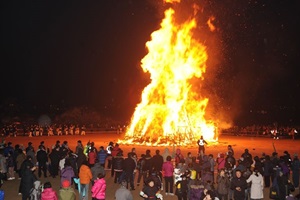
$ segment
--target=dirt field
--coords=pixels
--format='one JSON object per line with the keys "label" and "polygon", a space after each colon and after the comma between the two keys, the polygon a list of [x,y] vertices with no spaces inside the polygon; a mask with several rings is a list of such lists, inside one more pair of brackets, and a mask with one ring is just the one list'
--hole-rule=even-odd
{"label": "dirt field", "polygon": [[[250,137],[232,136],[220,136],[218,143],[209,143],[206,147],[206,154],[213,154],[215,158],[219,152],[226,152],[227,147],[230,143],[234,149],[236,158],[238,158],[243,152],[245,148],[248,148],[250,152],[253,156],[258,155],[259,157],[262,153],[271,154],[274,150],[274,146],[279,155],[282,155],[286,149],[292,156],[296,153],[300,156],[300,140],[294,140],[286,139],[274,140],[270,138]],[[41,140],[44,141],[46,146],[50,148],[58,139],[61,143],[66,140],[67,140],[71,149],[75,150],[77,140],[81,140],[84,145],[89,141],[93,141],[98,149],[101,146],[106,147],[111,140],[115,143],[119,140],[117,139],[122,139],[123,135],[112,132],[100,132],[98,133],[88,133],[84,136],[56,136],[24,137],[14,137],[6,138],[6,142],[12,142],[14,147],[15,144],[23,144],[26,148],[28,141],[32,142],[36,150]],[[6,181],[1,188],[5,191],[6,199],[17,200],[22,198],[18,195],[18,188],[20,180],[16,179],[11,181]],[[125,152],[125,156],[134,146],[137,150],[138,157],[147,150],[145,149],[150,149],[153,156],[156,149],[159,149],[162,153],[166,147],[157,147],[124,145],[120,144],[121,149]],[[113,183],[113,179],[110,177],[110,173],[107,173],[106,179],[107,183],[107,200],[114,200],[114,194],[119,185]],[[189,151],[195,156],[197,152],[196,138],[194,146],[180,147],[179,146],[185,156]],[[50,181],[55,189],[59,191],[59,178],[53,178],[52,177],[45,179],[41,177],[41,182]],[[136,187],[136,191],[132,191],[135,199],[143,199],[138,195],[141,188]],[[165,200],[177,199],[177,197],[165,196]],[[265,199],[268,199],[268,189],[265,189]],[[167,147],[171,150],[179,147],[173,146]],[[295,190],[294,194],[299,193],[299,190]]]}

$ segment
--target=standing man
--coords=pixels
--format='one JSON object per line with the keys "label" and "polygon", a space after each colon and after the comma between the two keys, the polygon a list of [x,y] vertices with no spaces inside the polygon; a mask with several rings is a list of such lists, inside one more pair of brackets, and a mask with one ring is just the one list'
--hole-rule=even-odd
{"label": "standing man", "polygon": [[39,179],[41,176],[41,172],[43,169],[43,174],[46,179],[47,175],[47,169],[48,155],[46,151],[45,150],[43,145],[39,145],[39,150],[37,152],[36,159],[37,157],[38,167],[38,175]]}
{"label": "standing man", "polygon": [[247,184],[246,177],[245,179],[242,175],[242,172],[240,170],[236,170],[235,174],[237,175],[232,179],[231,184],[231,188],[234,192],[234,199],[237,200],[244,200],[245,198],[245,191],[247,188]]}
{"label": "standing man", "polygon": [[152,162],[151,163],[152,165],[151,172],[154,171],[156,171],[158,174],[161,180],[162,180],[162,168],[163,162],[164,164],[163,158],[160,154],[160,149],[159,151],[157,148],[156,153],[152,158]]}
{"label": "standing man", "polygon": [[198,141],[197,140],[198,147],[199,145],[198,154],[201,155],[202,158],[205,153],[205,144],[209,144],[203,139],[203,136],[202,135]]}
{"label": "standing man", "polygon": [[106,158],[108,162],[108,164],[107,168],[110,169],[111,169],[112,163],[112,151],[114,143],[113,142],[109,142],[109,144],[106,148],[106,152],[107,154]]}

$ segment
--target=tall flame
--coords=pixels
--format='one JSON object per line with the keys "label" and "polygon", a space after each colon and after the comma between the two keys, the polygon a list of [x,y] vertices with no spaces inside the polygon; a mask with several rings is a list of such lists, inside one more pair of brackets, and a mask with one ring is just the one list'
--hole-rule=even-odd
{"label": "tall flame", "polygon": [[191,80],[197,78],[203,80],[203,74],[206,70],[206,63],[208,56],[206,52],[206,47],[192,38],[192,31],[196,26],[196,20],[192,19],[176,26],[174,15],[174,10],[170,8],[165,11],[165,17],[161,23],[161,28],[151,34],[151,40],[146,43],[149,53],[141,60],[143,72],[151,74],[151,83],[145,87],[142,93],[141,101],[136,108],[130,124],[126,132],[124,143],[135,143],[145,145],[165,145],[177,143],[177,144],[186,145],[194,143],[202,135],[206,140],[213,141],[216,137],[216,129],[213,123],[205,121],[205,110],[208,102],[208,98],[203,98],[199,93],[194,90]]}

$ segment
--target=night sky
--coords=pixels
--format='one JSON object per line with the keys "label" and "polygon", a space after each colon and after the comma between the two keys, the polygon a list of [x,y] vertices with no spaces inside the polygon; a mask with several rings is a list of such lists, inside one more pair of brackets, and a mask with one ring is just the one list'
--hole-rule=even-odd
{"label": "night sky", "polygon": [[[147,53],[145,46],[152,32],[158,29],[163,16],[163,10],[170,6],[161,1],[151,0],[100,0],[91,2],[77,1],[2,1],[1,6],[1,99],[2,103],[12,99],[26,107],[47,105],[88,106],[114,118],[125,120],[129,120],[137,103],[139,103],[142,90],[149,82],[149,75],[142,72],[140,61]],[[300,1],[272,0],[267,1],[221,0],[204,1],[200,0],[184,0],[178,10],[178,15],[185,16],[191,12],[192,3],[199,4],[204,11],[196,16],[199,24],[195,34],[207,47],[209,55],[207,75],[205,85],[206,91],[211,91],[212,105],[230,118],[236,123],[270,123],[274,122],[299,124],[300,81],[299,77],[300,43],[299,39],[300,9]],[[209,16],[214,16],[217,30],[212,34],[206,30],[204,22]]]}

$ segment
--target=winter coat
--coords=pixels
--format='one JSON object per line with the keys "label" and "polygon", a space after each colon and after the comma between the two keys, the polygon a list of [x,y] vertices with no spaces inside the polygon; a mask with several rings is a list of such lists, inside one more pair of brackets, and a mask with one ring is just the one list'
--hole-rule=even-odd
{"label": "winter coat", "polygon": [[[247,187],[247,183],[245,178],[243,177],[239,177],[241,178],[234,177],[231,182],[231,188],[234,192],[234,199],[237,200],[244,200],[245,196],[245,191]],[[240,187],[241,189],[241,191],[236,190],[236,187]]]}
{"label": "winter coat", "polygon": [[41,198],[41,193],[42,191],[41,186],[41,182],[37,180],[37,181],[34,182],[34,187],[31,189],[30,194],[30,200],[40,200]]}
{"label": "winter coat", "polygon": [[59,191],[59,192],[58,196],[59,200],[75,200],[76,198],[76,194],[73,188],[69,187],[67,188],[61,188]]}
{"label": "winter coat", "polygon": [[116,190],[115,195],[115,199],[118,200],[133,200],[133,197],[131,193],[126,187],[122,186],[120,188]]}
{"label": "winter coat", "polygon": [[23,162],[26,158],[26,155],[23,153],[22,153],[18,155],[16,159],[17,166],[17,170],[20,170],[21,166]]}
{"label": "winter coat", "polygon": [[38,152],[37,150],[37,154],[36,156],[37,162],[40,162],[38,163],[42,165],[45,164],[48,160],[48,156],[45,150],[41,150],[41,148]]}
{"label": "winter coat", "polygon": [[173,176],[174,168],[173,163],[171,161],[167,161],[163,163],[162,168],[163,173],[164,177],[171,177]]}
{"label": "winter coat", "polygon": [[102,167],[100,163],[95,163],[95,165],[91,168],[92,176],[92,180],[94,181],[96,180],[99,173],[101,173],[105,176],[106,173],[103,166]]}
{"label": "winter coat", "polygon": [[87,160],[87,158],[85,154],[83,153],[83,149],[79,148],[78,151],[77,157],[78,155],[77,160],[77,167],[79,170],[81,166],[83,162],[83,161]]}
{"label": "winter coat", "polygon": [[64,167],[61,171],[61,185],[62,187],[62,183],[64,180],[68,180],[71,184],[74,176],[75,178],[75,174],[73,168],[71,166],[68,166]]}
{"label": "winter coat", "polygon": [[189,200],[199,200],[201,197],[204,190],[204,186],[202,185],[191,185],[189,191]]}
{"label": "winter coat", "polygon": [[112,167],[114,171],[123,171],[123,164],[124,158],[121,156],[116,156],[112,161],[112,165],[113,165]]}
{"label": "winter coat", "polygon": [[90,165],[94,165],[97,157],[97,153],[94,151],[92,151],[88,153],[88,161]]}
{"label": "winter coat", "polygon": [[104,150],[100,150],[97,154],[97,158],[100,164],[105,164],[106,159],[107,155],[106,151]]}
{"label": "winter coat", "polygon": [[29,195],[31,190],[34,186],[34,182],[37,180],[35,176],[31,170],[32,169],[26,168],[22,173],[21,184],[20,182],[21,186],[21,191],[22,195],[27,196]]}
{"label": "winter coat", "polygon": [[58,200],[56,192],[51,188],[47,188],[45,189],[44,189],[41,195],[41,200]]}
{"label": "winter coat", "polygon": [[261,174],[259,172],[257,175],[254,173],[247,179],[247,183],[250,183],[251,181],[251,187],[250,198],[253,199],[263,199],[264,197],[263,193],[264,185],[263,178]]}
{"label": "winter coat", "polygon": [[271,161],[269,160],[265,160],[263,164],[263,175],[266,176],[271,176],[273,170],[273,166]]}
{"label": "winter coat", "polygon": [[86,165],[83,164],[80,168],[79,173],[79,177],[81,185],[82,184],[89,184],[92,178],[92,174],[90,168]]}
{"label": "winter coat", "polygon": [[162,166],[164,162],[163,157],[161,155],[157,154],[153,156],[152,159],[152,170],[156,170],[154,171],[158,172],[162,170]]}
{"label": "winter coat", "polygon": [[226,174],[224,177],[223,177],[219,175],[217,177],[217,190],[218,194],[219,194],[223,195],[228,194],[229,189],[230,185],[230,182]]}
{"label": "winter coat", "polygon": [[217,167],[218,171],[219,170],[223,168],[225,168],[225,158],[220,157],[216,159],[218,160],[216,161],[218,166]]}
{"label": "winter coat", "polygon": [[144,198],[144,200],[157,200],[156,193],[159,191],[158,188],[153,186],[154,187],[151,187],[147,185],[142,189],[142,192],[148,196],[148,198]]}
{"label": "winter coat", "polygon": [[106,182],[104,178],[99,179],[95,180],[94,185],[93,185],[91,190],[92,194],[93,199],[94,198],[101,199],[105,199],[106,186]]}

